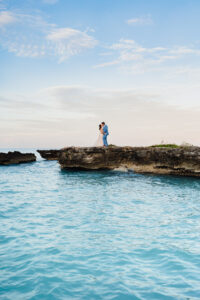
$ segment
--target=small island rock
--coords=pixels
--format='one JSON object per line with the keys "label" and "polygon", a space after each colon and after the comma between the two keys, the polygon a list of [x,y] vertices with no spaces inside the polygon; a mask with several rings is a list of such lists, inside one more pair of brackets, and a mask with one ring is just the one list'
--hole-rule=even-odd
{"label": "small island rock", "polygon": [[18,151],[15,151],[6,153],[1,152],[0,155],[0,165],[18,164],[23,163],[27,163],[36,161],[36,157],[35,154],[31,153],[22,153]]}
{"label": "small island rock", "polygon": [[59,154],[60,154],[60,150],[37,150],[37,151],[41,156],[43,158],[47,160],[58,160]]}
{"label": "small island rock", "polygon": [[155,147],[106,147],[108,148],[100,147],[68,147],[60,150],[58,161],[63,169],[95,170],[109,170],[120,169],[133,170],[134,172],[141,173],[168,174],[200,177],[200,147],[179,147],[175,148]]}

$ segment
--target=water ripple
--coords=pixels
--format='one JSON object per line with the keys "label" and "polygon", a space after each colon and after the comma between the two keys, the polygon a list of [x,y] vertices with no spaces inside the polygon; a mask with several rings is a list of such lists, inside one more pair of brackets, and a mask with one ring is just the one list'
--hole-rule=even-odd
{"label": "water ripple", "polygon": [[0,197],[0,299],[132,299],[200,299],[200,234],[200,209],[199,205],[200,197],[200,182],[196,179],[165,176],[138,175],[133,173],[109,172],[71,172],[61,171],[58,165],[55,161],[48,162],[41,160],[32,164],[16,166],[0,167],[1,180],[0,185],[1,192]]}

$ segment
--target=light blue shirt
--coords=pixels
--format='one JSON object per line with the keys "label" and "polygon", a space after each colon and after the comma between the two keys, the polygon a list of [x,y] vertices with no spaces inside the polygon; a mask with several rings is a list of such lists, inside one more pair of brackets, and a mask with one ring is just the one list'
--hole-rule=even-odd
{"label": "light blue shirt", "polygon": [[103,131],[106,135],[109,135],[108,128],[108,127],[109,126],[105,125],[104,124]]}

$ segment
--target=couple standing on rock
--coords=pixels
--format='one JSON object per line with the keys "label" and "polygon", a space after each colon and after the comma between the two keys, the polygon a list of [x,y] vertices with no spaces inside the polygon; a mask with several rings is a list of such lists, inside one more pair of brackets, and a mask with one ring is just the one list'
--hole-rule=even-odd
{"label": "couple standing on rock", "polygon": [[106,122],[102,122],[99,126],[99,136],[97,141],[95,145],[97,147],[104,147],[102,146],[106,147],[108,146],[107,137],[109,134],[108,130],[108,126],[104,123]]}

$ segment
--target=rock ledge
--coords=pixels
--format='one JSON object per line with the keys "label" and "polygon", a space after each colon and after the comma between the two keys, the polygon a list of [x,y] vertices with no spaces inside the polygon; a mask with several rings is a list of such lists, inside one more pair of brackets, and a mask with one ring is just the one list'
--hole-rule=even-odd
{"label": "rock ledge", "polygon": [[37,150],[37,151],[41,156],[43,158],[47,160],[58,160],[59,154],[60,154],[60,150]]}
{"label": "rock ledge", "polygon": [[58,160],[62,169],[94,170],[100,170],[105,169],[110,170],[119,169],[132,170],[138,173],[170,174],[188,176],[193,176],[200,177],[200,147],[180,147],[176,148],[154,147],[110,147],[106,148],[100,147],[68,147],[60,150]]}
{"label": "rock ledge", "polygon": [[2,153],[1,151],[0,156],[0,165],[18,164],[23,163],[27,163],[36,161],[36,157],[35,154],[31,153],[22,153],[18,151],[13,151],[15,152]]}

